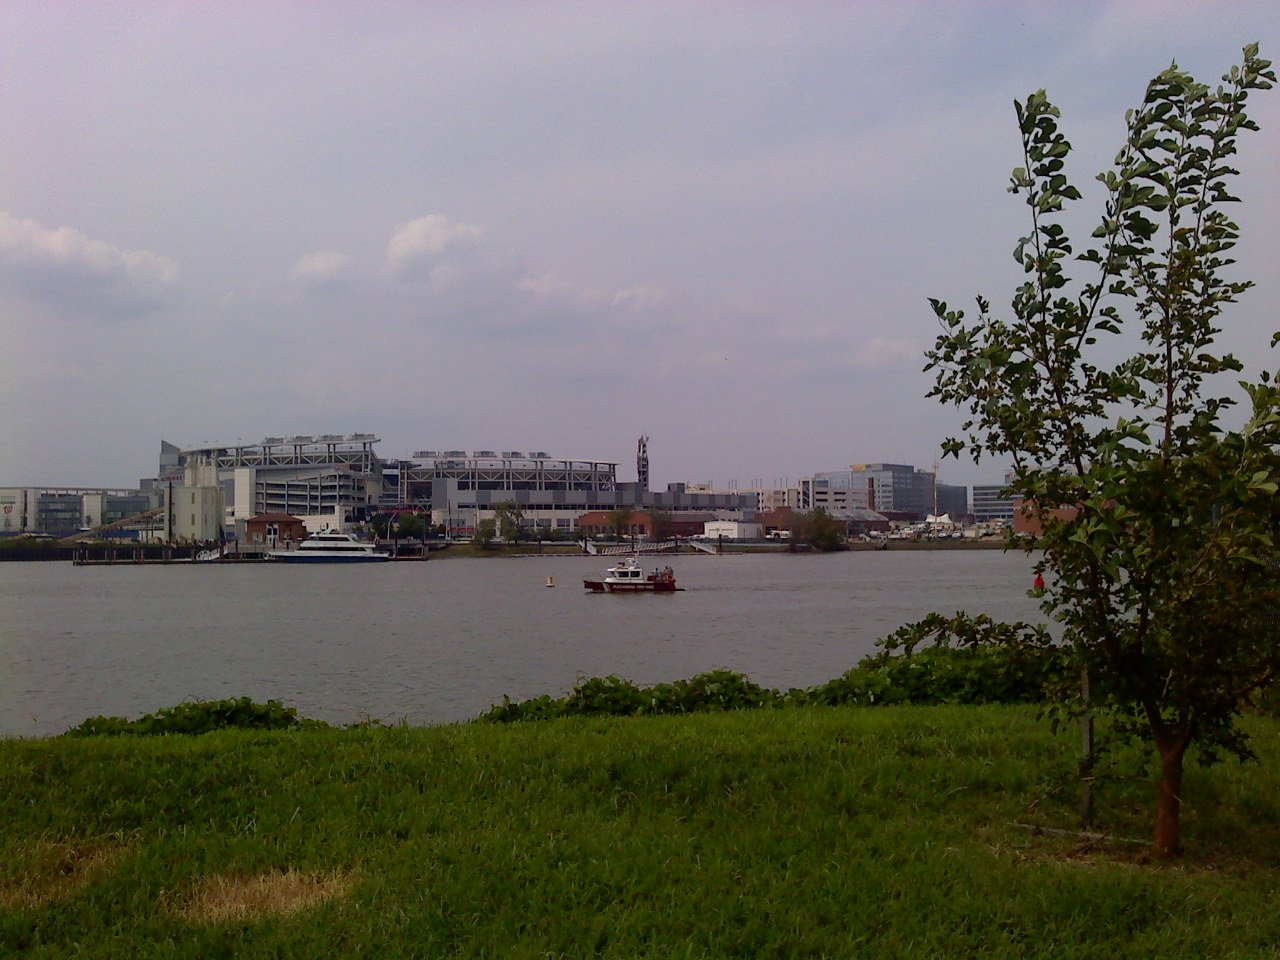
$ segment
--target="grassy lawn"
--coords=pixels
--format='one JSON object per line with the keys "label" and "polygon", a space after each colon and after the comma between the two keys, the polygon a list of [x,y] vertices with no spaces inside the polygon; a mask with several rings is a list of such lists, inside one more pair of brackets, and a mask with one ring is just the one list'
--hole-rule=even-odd
{"label": "grassy lawn", "polygon": [[[1174,867],[1146,864],[1142,846],[1031,832],[1018,824],[1072,828],[1077,794],[1069,781],[1074,732],[1055,739],[1029,708],[906,707],[877,709],[807,708],[627,720],[569,719],[530,724],[212,734],[189,737],[0,741],[0,956],[7,957],[965,957],[1274,957],[1280,940],[1280,825],[1275,722],[1251,723],[1264,764],[1189,771],[1184,832],[1190,855]],[[1100,795],[1100,830],[1143,839],[1149,831],[1151,789],[1135,778],[1106,785]]]}

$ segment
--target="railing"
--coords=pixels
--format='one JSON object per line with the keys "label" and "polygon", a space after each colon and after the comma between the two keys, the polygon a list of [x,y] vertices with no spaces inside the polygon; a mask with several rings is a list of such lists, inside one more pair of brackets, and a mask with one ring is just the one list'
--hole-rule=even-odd
{"label": "railing", "polygon": [[599,546],[589,539],[583,541],[586,553],[590,555],[611,556],[636,555],[650,555],[676,551],[679,545],[678,541],[673,540],[654,543],[649,541],[639,542],[635,544],[625,544],[606,546]]}

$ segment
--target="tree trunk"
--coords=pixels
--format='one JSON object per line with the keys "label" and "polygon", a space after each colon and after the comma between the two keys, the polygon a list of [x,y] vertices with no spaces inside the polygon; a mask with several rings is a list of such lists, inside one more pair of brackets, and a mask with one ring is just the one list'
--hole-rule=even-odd
{"label": "tree trunk", "polygon": [[1155,827],[1154,854],[1157,858],[1171,859],[1180,855],[1182,851],[1180,840],[1180,814],[1183,772],[1183,763],[1186,747],[1183,743],[1177,742],[1171,744],[1158,744],[1161,757],[1161,776],[1158,789],[1158,804]]}

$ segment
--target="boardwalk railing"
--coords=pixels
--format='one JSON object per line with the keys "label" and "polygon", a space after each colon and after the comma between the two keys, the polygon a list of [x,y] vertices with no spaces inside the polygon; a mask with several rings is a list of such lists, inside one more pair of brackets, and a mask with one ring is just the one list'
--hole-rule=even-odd
{"label": "boardwalk railing", "polygon": [[604,546],[600,546],[588,539],[583,541],[585,552],[590,555],[611,556],[638,555],[649,555],[675,551],[679,545],[675,540],[656,542],[645,541],[634,544],[624,544]]}

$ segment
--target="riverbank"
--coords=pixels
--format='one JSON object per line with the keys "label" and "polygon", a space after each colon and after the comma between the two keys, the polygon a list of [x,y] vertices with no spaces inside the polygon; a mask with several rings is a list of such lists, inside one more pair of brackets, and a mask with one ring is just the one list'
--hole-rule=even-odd
{"label": "riverbank", "polygon": [[[432,560],[452,557],[485,558],[531,556],[587,556],[580,542],[549,542],[493,545],[487,548],[471,544],[451,544],[445,549],[429,553]],[[1007,548],[1006,540],[997,538],[976,540],[888,540],[876,542],[857,541],[849,544],[839,552],[880,552],[997,550],[1001,551]],[[816,552],[805,548],[791,549],[786,543],[748,544],[726,542],[721,545],[724,555],[811,555]],[[682,544],[677,550],[665,551],[664,555],[685,557],[714,555]]]}
{"label": "riverbank", "polygon": [[[332,956],[877,957],[1211,957],[1271,955],[1280,932],[1273,892],[1280,877],[1276,724],[1251,719],[1263,764],[1188,771],[1184,820],[1189,859],[1173,868],[1145,864],[1142,845],[1030,832],[1023,824],[1071,830],[1073,732],[1054,738],[1029,707],[912,708],[818,708],[624,720],[566,719],[544,723],[211,734],[207,736],[0,741],[6,788],[0,795],[0,954],[107,958]],[[1150,786],[1131,778],[1102,786],[1099,830],[1144,839],[1150,820]]]}

